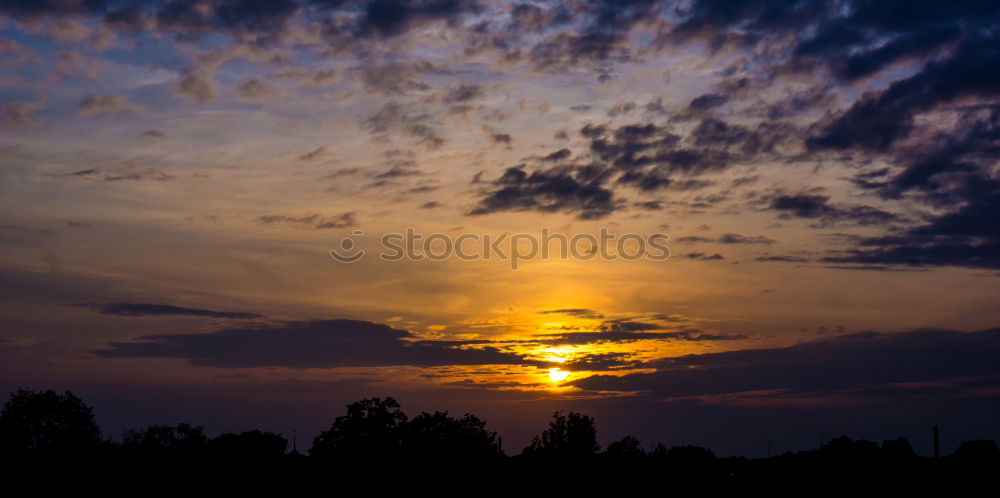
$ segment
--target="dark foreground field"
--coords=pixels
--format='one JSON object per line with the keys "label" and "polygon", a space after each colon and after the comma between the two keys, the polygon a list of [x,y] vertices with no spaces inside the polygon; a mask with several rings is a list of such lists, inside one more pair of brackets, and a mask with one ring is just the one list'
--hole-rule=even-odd
{"label": "dark foreground field", "polygon": [[816,450],[783,454],[765,459],[717,458],[709,448],[657,445],[647,450],[636,438],[626,437],[601,449],[597,444],[594,420],[582,414],[557,412],[547,426],[519,455],[509,456],[500,447],[499,438],[476,416],[452,417],[443,412],[423,413],[409,419],[392,398],[363,400],[349,405],[347,414],[336,419],[328,430],[316,437],[307,452],[289,451],[286,437],[257,430],[208,438],[200,427],[184,424],[130,430],[115,438],[102,435],[90,409],[71,393],[19,391],[13,394],[0,412],[0,443],[3,496],[363,496],[409,495],[478,496],[632,496],[996,496],[1000,457],[995,441],[964,441],[953,454],[939,457],[917,457],[905,438],[878,443],[839,436]]}

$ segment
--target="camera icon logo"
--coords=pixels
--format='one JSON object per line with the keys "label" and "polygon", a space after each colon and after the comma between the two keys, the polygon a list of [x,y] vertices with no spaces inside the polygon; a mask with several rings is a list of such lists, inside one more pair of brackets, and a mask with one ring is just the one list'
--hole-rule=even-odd
{"label": "camera icon logo", "polygon": [[366,253],[364,250],[355,250],[355,242],[353,237],[364,237],[364,230],[353,230],[351,237],[343,238],[340,242],[340,251],[336,248],[332,249],[329,253],[332,258],[341,263],[353,263],[358,261],[364,257]]}

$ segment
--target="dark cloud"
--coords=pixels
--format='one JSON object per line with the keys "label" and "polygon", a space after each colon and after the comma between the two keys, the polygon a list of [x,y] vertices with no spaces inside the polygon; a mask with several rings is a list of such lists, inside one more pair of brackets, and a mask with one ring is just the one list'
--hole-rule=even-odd
{"label": "dark cloud", "polygon": [[600,328],[602,332],[638,332],[654,330],[658,330],[662,328],[660,324],[639,321],[628,319],[614,319],[603,322]]}
{"label": "dark cloud", "polygon": [[830,66],[833,73],[842,79],[853,80],[871,75],[880,70],[902,62],[926,60],[952,48],[955,42],[975,36],[997,21],[997,5],[972,1],[958,1],[946,4],[928,1],[919,3],[918,11],[902,15],[895,9],[916,4],[896,0],[886,2],[851,1],[843,14],[819,24],[811,37],[803,39],[795,51],[797,56],[819,60]]}
{"label": "dark cloud", "polygon": [[156,129],[149,129],[137,135],[142,138],[153,139],[162,139],[167,137],[166,133],[160,130]]}
{"label": "dark cloud", "polygon": [[447,342],[422,341],[406,330],[394,329],[386,325],[363,321],[338,319],[332,320],[287,322],[266,326],[221,329],[208,333],[145,336],[133,342],[112,342],[107,349],[93,351],[95,355],[108,358],[176,358],[188,360],[193,365],[226,368],[280,367],[299,368],[369,367],[386,366],[425,366],[500,364],[527,364],[520,356],[489,347],[463,349]]}
{"label": "dark cloud", "polygon": [[561,32],[546,39],[531,48],[530,59],[537,70],[553,72],[584,64],[592,64],[605,61],[625,62],[631,59],[631,54],[626,43],[626,39],[621,33],[605,32],[591,32],[577,33]]}
{"label": "dark cloud", "polygon": [[157,27],[183,40],[196,39],[214,30],[230,33],[235,38],[243,38],[250,35],[266,39],[277,39],[287,30],[290,19],[300,10],[300,2],[296,0],[221,0],[210,4],[194,0],[166,0],[150,10],[147,3],[125,4],[107,12],[104,19],[109,25],[125,29],[135,29],[145,23],[142,18],[154,19]]}
{"label": "dark cloud", "polygon": [[708,93],[695,98],[684,108],[670,119],[674,121],[684,121],[704,116],[714,109],[722,106],[730,101],[730,97],[726,95],[717,93]]}
{"label": "dark cloud", "polygon": [[510,12],[512,27],[516,29],[541,30],[559,21],[558,14],[551,9],[546,9],[541,6],[527,3],[517,3],[512,7]]}
{"label": "dark cloud", "polygon": [[851,206],[835,205],[829,202],[829,196],[814,194],[779,194],[771,197],[768,208],[780,212],[783,218],[803,218],[817,220],[817,226],[830,226],[838,224],[873,225],[884,225],[901,219],[896,215],[883,210],[868,206],[858,205]]}
{"label": "dark cloud", "polygon": [[457,23],[462,14],[474,12],[480,9],[480,2],[476,0],[374,0],[364,5],[364,14],[360,22],[361,33],[373,33],[383,37],[398,35],[415,27],[431,22]]}
{"label": "dark cloud", "polygon": [[633,355],[629,353],[617,352],[601,353],[587,354],[576,357],[571,360],[560,365],[561,368],[567,370],[609,370],[631,368],[635,368],[640,366],[642,362],[635,360]]}
{"label": "dark cloud", "polygon": [[174,179],[171,175],[157,170],[149,169],[140,172],[120,173],[105,173],[93,168],[90,168],[65,174],[57,175],[48,175],[59,178],[93,180],[109,182],[126,181],[144,181],[148,180],[157,181],[169,181]]}
{"label": "dark cloud", "polygon": [[802,91],[793,92],[786,97],[779,100],[765,105],[763,115],[769,120],[780,120],[796,116],[808,111],[819,108],[833,108],[837,100],[837,93],[826,85],[822,85]]}
{"label": "dark cloud", "polygon": [[738,234],[729,233],[721,235],[718,239],[718,243],[729,244],[771,244],[775,242],[774,240],[764,236],[745,236]]}
{"label": "dark cloud", "polygon": [[661,201],[644,201],[632,204],[637,208],[649,211],[658,211],[664,209]]}
{"label": "dark cloud", "polygon": [[690,102],[687,109],[702,111],[715,108],[725,104],[729,101],[729,96],[718,94],[704,94],[698,97],[697,97]]}
{"label": "dark cloud", "polygon": [[311,151],[300,155],[297,159],[301,161],[311,162],[322,158],[327,154],[327,150],[325,146],[321,146]]}
{"label": "dark cloud", "polygon": [[546,170],[537,170],[529,173],[522,168],[508,168],[502,176],[491,182],[495,188],[486,192],[482,199],[468,214],[473,215],[482,215],[505,211],[534,211],[546,213],[563,212],[576,214],[579,219],[596,219],[603,218],[619,208],[619,204],[615,199],[612,191],[604,186],[608,173],[605,169],[589,166],[559,166]]}
{"label": "dark cloud", "polygon": [[995,387],[1000,374],[1000,328],[974,333],[934,330],[887,334],[871,332],[851,334],[786,347],[735,351],[685,356],[652,362],[658,372],[650,374],[632,374],[620,377],[598,375],[572,382],[578,387],[591,390],[612,391],[646,391],[661,398],[679,398],[770,391],[770,398],[840,394],[861,396],[891,387],[903,390],[933,382],[952,386],[956,390],[962,390],[964,380],[980,376],[993,376],[988,385]]}
{"label": "dark cloud", "polygon": [[896,81],[884,90],[866,93],[846,111],[821,128],[818,134],[807,142],[812,148],[819,148],[885,150],[898,141],[909,136],[915,125],[915,115],[963,98],[993,98],[1000,94],[1000,68],[1000,51],[997,38],[979,38],[961,43],[948,58],[927,63],[916,75]]}
{"label": "dark cloud", "polygon": [[77,106],[78,112],[82,115],[90,115],[104,113],[118,113],[142,110],[143,106],[132,102],[124,95],[108,93],[109,94],[90,94],[84,97]]}
{"label": "dark cloud", "polygon": [[277,215],[267,215],[256,218],[257,223],[264,225],[270,225],[285,226],[293,228],[318,230],[327,229],[339,229],[352,227],[357,225],[354,212],[347,212],[332,216],[322,216],[318,214],[311,214],[299,216]]}
{"label": "dark cloud", "polygon": [[422,174],[420,170],[416,168],[416,162],[412,161],[395,161],[389,169],[373,176],[373,178],[380,179],[397,178],[411,176],[418,176]]}
{"label": "dark cloud", "polygon": [[710,254],[699,252],[691,252],[683,255],[684,258],[689,259],[705,261],[717,261],[725,259],[721,254],[717,253],[709,255]]}
{"label": "dark cloud", "polygon": [[793,135],[795,128],[788,124],[777,122],[759,123],[752,129],[743,126],[729,124],[721,120],[713,118],[704,118],[691,133],[691,138],[694,144],[701,147],[711,147],[728,151],[740,152],[743,157],[752,157],[764,154],[771,154],[775,152],[779,145]]}
{"label": "dark cloud", "polygon": [[239,98],[247,100],[262,100],[271,98],[282,95],[281,90],[257,78],[251,78],[240,83],[237,87],[237,94]]}
{"label": "dark cloud", "polygon": [[755,261],[766,262],[794,262],[798,263],[802,262],[806,262],[810,261],[806,258],[797,256],[783,255],[764,255],[756,258]]}
{"label": "dark cloud", "polygon": [[445,143],[445,139],[439,136],[433,116],[427,113],[419,111],[411,106],[397,102],[388,102],[372,115],[363,118],[361,126],[374,134],[385,135],[393,132],[400,133],[406,136],[416,138],[418,143],[432,149],[436,149]]}
{"label": "dark cloud", "polygon": [[430,61],[415,61],[413,62],[394,62],[383,65],[364,68],[361,73],[361,80],[369,92],[386,95],[398,95],[416,91],[430,90],[430,86],[421,81],[421,77],[427,73],[441,70]]}
{"label": "dark cloud", "polygon": [[490,140],[494,143],[501,144],[505,144],[509,145],[514,140],[510,134],[502,133],[490,133]]}
{"label": "dark cloud", "polygon": [[703,243],[714,242],[715,239],[705,237],[697,236],[686,236],[684,237],[680,237],[676,239],[677,242],[686,243]]}
{"label": "dark cloud", "polygon": [[598,319],[603,318],[603,314],[595,310],[583,308],[569,308],[565,309],[546,310],[538,313],[540,314],[564,314],[576,317]]}
{"label": "dark cloud", "polygon": [[279,30],[298,9],[297,0],[223,0],[217,5],[215,13],[215,21],[221,28],[243,30],[254,32],[266,32]]}
{"label": "dark cloud", "polygon": [[60,17],[89,14],[99,14],[112,2],[105,0],[6,0],[0,4],[0,13],[15,19],[30,20],[51,17]]}
{"label": "dark cloud", "polygon": [[202,103],[210,101],[214,98],[217,92],[217,84],[211,75],[201,72],[191,72],[182,77],[178,82],[174,90],[175,95],[192,101]]}
{"label": "dark cloud", "polygon": [[159,304],[137,303],[111,303],[102,305],[89,304],[84,306],[88,307],[101,314],[124,316],[187,316],[236,319],[253,319],[264,317],[258,313],[223,311],[181,307]]}
{"label": "dark cloud", "polygon": [[459,103],[477,99],[484,96],[485,92],[482,86],[477,84],[461,84],[448,88],[444,93],[443,99],[445,103]]}
{"label": "dark cloud", "polygon": [[[721,147],[685,147],[681,145],[682,137],[674,133],[670,127],[647,123],[625,125],[612,129],[605,125],[586,124],[579,133],[590,141],[590,155],[596,160],[610,168],[617,184],[632,186],[644,191],[651,191],[668,188],[678,189],[699,188],[705,184],[688,178],[675,178],[679,176],[697,176],[708,172],[726,169],[733,163],[733,156]],[[567,154],[568,152],[558,151],[552,154]]]}
{"label": "dark cloud", "polygon": [[629,114],[637,108],[637,103],[630,101],[623,101],[617,103],[608,111],[607,116],[613,118],[622,115]]}
{"label": "dark cloud", "polygon": [[747,339],[743,334],[722,334],[693,330],[669,331],[649,331],[607,330],[595,332],[576,332],[560,334],[544,334],[533,336],[540,339],[540,342],[556,345],[575,345],[608,342],[624,343],[647,340],[666,341],[695,342],[729,341]]}
{"label": "dark cloud", "polygon": [[552,162],[556,162],[565,160],[569,158],[572,154],[569,149],[564,148],[546,155],[540,158],[541,161]]}
{"label": "dark cloud", "polygon": [[899,234],[865,239],[860,242],[860,247],[824,258],[826,262],[926,266],[964,266],[984,268],[1000,268],[1000,182],[993,182],[992,192],[974,198],[956,211],[940,216],[926,224],[909,229]]}
{"label": "dark cloud", "polygon": [[34,117],[31,113],[43,107],[41,104],[30,102],[17,101],[8,103],[0,106],[0,118],[4,129],[14,129],[38,123],[40,120]]}

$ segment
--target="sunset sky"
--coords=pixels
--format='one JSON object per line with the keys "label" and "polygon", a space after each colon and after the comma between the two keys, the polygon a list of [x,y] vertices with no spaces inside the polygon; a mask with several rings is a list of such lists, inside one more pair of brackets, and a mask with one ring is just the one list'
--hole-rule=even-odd
{"label": "sunset sky", "polygon": [[[879,440],[906,435],[919,453],[929,451],[931,425],[940,424],[946,449],[963,439],[1000,437],[1000,139],[1000,6],[990,2],[549,0],[529,2],[433,0],[0,0],[0,400],[18,386],[72,390],[93,406],[106,432],[155,423],[194,422],[214,433],[255,427],[298,436],[301,450],[356,398],[392,395],[411,413],[436,409],[476,413],[504,436],[507,453],[517,453],[557,408],[594,414],[603,443],[632,433],[646,442],[707,444],[722,454],[762,455],[769,440],[778,450],[807,449],[842,433]],[[535,258],[512,268],[507,260],[382,261],[379,237],[409,228],[424,234],[598,234],[668,234],[667,261]],[[340,263],[328,254],[349,237],[367,254],[357,263]]]}

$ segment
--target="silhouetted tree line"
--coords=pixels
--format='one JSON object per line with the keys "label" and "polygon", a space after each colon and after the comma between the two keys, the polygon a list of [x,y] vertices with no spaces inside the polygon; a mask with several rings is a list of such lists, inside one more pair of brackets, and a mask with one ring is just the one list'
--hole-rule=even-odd
{"label": "silhouetted tree line", "polygon": [[354,403],[313,441],[307,455],[289,449],[285,436],[257,430],[207,437],[202,427],[182,423],[125,430],[118,441],[103,436],[90,407],[74,394],[18,389],[0,410],[0,456],[6,476],[1,489],[21,491],[8,496],[49,496],[75,494],[110,496],[329,496],[364,493],[375,496],[431,492],[453,494],[542,496],[652,494],[663,496],[722,496],[745,495],[794,496],[948,496],[993,495],[997,492],[996,476],[1000,474],[1000,451],[993,440],[964,441],[953,454],[940,458],[917,457],[908,441],[901,438],[877,443],[840,436],[815,450],[786,453],[768,458],[718,457],[703,447],[654,445],[647,451],[636,437],[627,436],[600,449],[594,419],[584,414],[556,412],[546,428],[517,456],[506,456],[496,433],[486,429],[486,422],[471,414],[452,418],[447,412],[422,413],[410,419],[393,398],[369,398]]}

